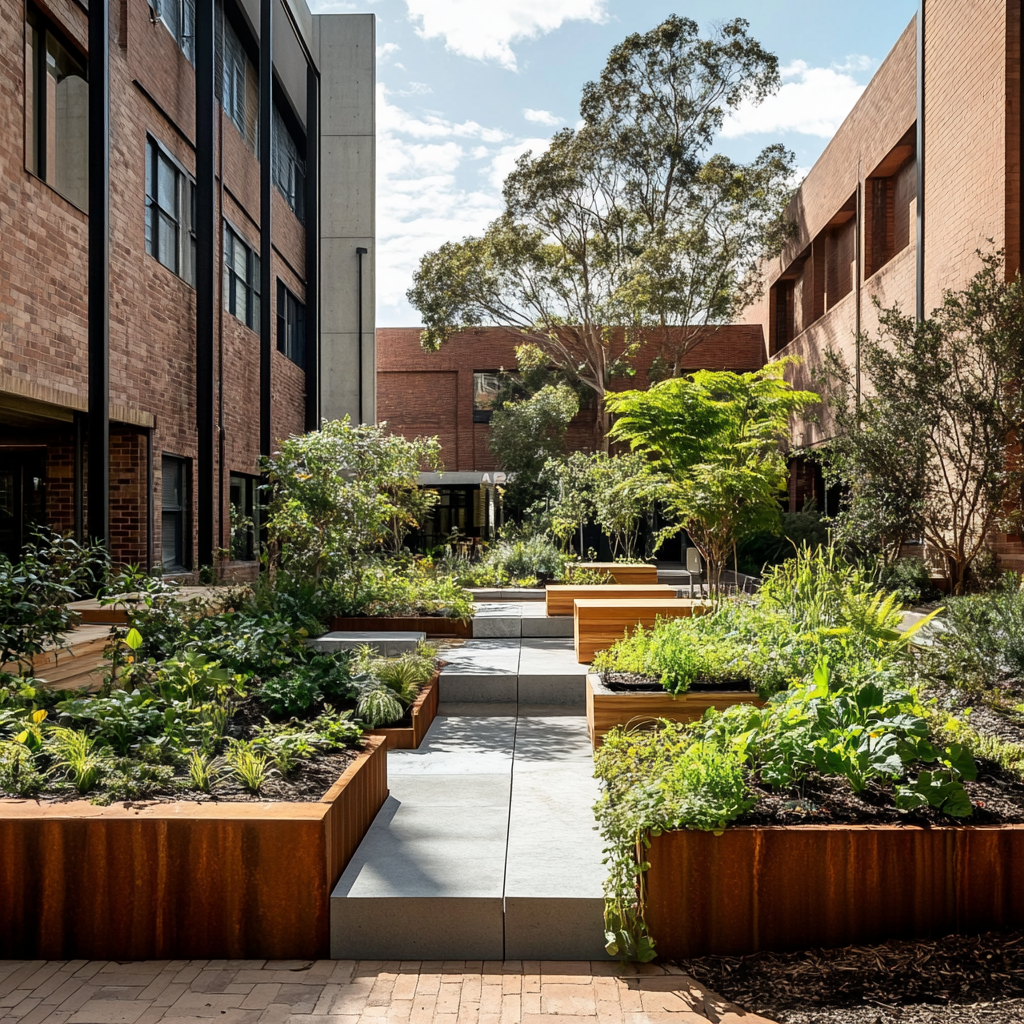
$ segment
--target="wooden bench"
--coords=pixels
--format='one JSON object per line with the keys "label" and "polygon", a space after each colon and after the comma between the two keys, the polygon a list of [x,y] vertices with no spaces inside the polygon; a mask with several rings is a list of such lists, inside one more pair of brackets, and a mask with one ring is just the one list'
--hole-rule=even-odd
{"label": "wooden bench", "polygon": [[590,663],[597,651],[606,650],[628,633],[632,633],[639,627],[652,628],[659,618],[680,618],[703,613],[711,607],[708,603],[697,600],[675,598],[669,599],[649,597],[629,599],[576,599],[574,603],[574,637],[577,660],[582,663]]}
{"label": "wooden bench", "polygon": [[657,566],[643,563],[580,562],[582,563],[570,563],[570,571],[577,569],[609,574],[614,584],[654,585],[658,583]]}
{"label": "wooden bench", "polygon": [[644,599],[659,598],[666,599],[675,598],[676,588],[663,584],[656,584],[649,585],[604,584],[600,585],[549,585],[546,589],[546,614],[550,616],[573,615],[573,607],[575,599],[607,599],[620,600],[632,598]]}
{"label": "wooden bench", "polygon": [[[50,688],[57,690],[71,690],[85,687],[95,690],[101,688],[104,673],[110,669],[110,664],[103,653],[110,639],[110,626],[85,623],[66,634],[63,639],[64,646],[50,649],[34,656],[32,660],[31,675]],[[16,662],[0,666],[0,671],[18,676],[24,667]]]}
{"label": "wooden bench", "polygon": [[[172,593],[159,596],[159,600],[183,604],[194,603],[196,611],[206,615],[216,614],[236,604],[242,596],[251,593],[251,586],[181,586]],[[68,609],[78,614],[83,624],[100,624],[123,625],[128,623],[129,609],[141,606],[143,598],[137,592],[119,596],[114,603],[104,604],[94,598],[68,603]]]}

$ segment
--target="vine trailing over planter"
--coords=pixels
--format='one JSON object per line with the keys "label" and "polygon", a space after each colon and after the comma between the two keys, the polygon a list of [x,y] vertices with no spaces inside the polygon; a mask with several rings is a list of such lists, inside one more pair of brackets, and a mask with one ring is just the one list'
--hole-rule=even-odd
{"label": "vine trailing over planter", "polygon": [[827,657],[815,666],[812,677],[774,696],[763,709],[739,704],[721,713],[708,711],[702,721],[688,725],[664,722],[651,734],[613,729],[596,755],[596,772],[606,791],[596,810],[608,850],[609,877],[606,890],[606,936],[608,953],[643,962],[655,956],[655,943],[645,924],[645,853],[651,837],[667,830],[686,829],[720,832],[752,810],[766,789],[801,801],[807,784],[814,779],[841,780],[855,795],[871,791],[872,799],[887,799],[898,814],[909,815],[924,809],[935,815],[960,820],[972,814],[972,804],[962,783],[977,778],[974,757],[957,742],[945,744],[932,737],[927,714],[915,691],[907,687],[907,658],[862,660],[846,667],[846,681],[835,685]]}

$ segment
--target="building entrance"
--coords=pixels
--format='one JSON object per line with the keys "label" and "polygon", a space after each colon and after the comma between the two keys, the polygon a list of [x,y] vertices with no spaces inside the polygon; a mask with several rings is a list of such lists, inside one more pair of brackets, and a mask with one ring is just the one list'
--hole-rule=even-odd
{"label": "building entrance", "polygon": [[13,561],[19,558],[23,546],[32,539],[32,529],[45,523],[45,447],[0,447],[0,552]]}

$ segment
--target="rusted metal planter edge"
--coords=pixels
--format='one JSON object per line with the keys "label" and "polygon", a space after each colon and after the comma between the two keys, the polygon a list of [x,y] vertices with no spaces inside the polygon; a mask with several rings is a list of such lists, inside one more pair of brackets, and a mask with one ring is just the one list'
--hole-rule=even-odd
{"label": "rusted metal planter edge", "polygon": [[194,803],[183,801],[135,807],[98,807],[84,801],[41,806],[33,801],[0,800],[0,959],[74,959],[309,958],[329,955],[329,894],[388,795],[386,739],[370,736],[360,754],[318,802]]}
{"label": "rusted metal planter edge", "polygon": [[420,692],[410,709],[412,725],[407,727],[387,727],[367,731],[367,735],[385,737],[389,749],[418,749],[436,715],[439,701],[439,679],[440,671],[436,671],[432,678]]}
{"label": "rusted metal planter edge", "polygon": [[763,950],[782,951],[931,937],[954,933],[972,933],[1024,925],[1024,825],[922,827],[894,824],[890,825],[808,825],[728,828],[720,834],[685,830],[668,832],[652,838],[648,856],[646,920],[661,957],[684,958],[708,955],[745,955]]}

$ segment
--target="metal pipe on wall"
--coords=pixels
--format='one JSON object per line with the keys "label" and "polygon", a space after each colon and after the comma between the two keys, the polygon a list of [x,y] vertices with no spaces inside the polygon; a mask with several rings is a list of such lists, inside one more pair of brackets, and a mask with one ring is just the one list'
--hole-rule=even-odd
{"label": "metal pipe on wall", "polygon": [[312,64],[307,64],[305,220],[306,241],[305,252],[306,303],[305,378],[306,393],[305,426],[307,431],[318,429],[320,425],[320,394],[319,371],[320,367],[319,262],[319,211],[320,205],[319,184],[320,78]]}
{"label": "metal pipe on wall", "polygon": [[360,246],[356,248],[358,264],[357,286],[358,290],[357,303],[358,316],[357,321],[358,339],[357,343],[358,359],[358,413],[360,425],[364,422],[364,407],[363,394],[364,390],[363,373],[364,360],[363,355],[363,327],[364,323],[363,310],[363,256],[368,253],[368,248]]}
{"label": "metal pipe on wall", "polygon": [[76,542],[83,543],[85,526],[84,503],[84,436],[83,413],[75,412],[73,422],[74,430],[73,489],[74,521],[74,534]]}
{"label": "metal pipe on wall", "polygon": [[272,397],[271,382],[274,319],[272,300],[272,131],[273,92],[273,0],[261,0],[259,92],[260,221],[260,298],[261,310],[260,333],[260,455],[267,456],[271,455],[272,435],[271,404]]}
{"label": "metal pipe on wall", "polygon": [[917,182],[916,213],[916,318],[919,323],[925,319],[925,116],[925,0],[919,0],[919,8],[916,21],[917,49],[916,124],[916,160]]}
{"label": "metal pipe on wall", "polygon": [[89,179],[88,212],[89,218],[88,258],[88,537],[110,547],[109,526],[109,236],[110,232],[109,87],[109,0],[90,0],[88,17],[89,52],[88,57],[89,91],[88,97],[89,145],[88,163]]}
{"label": "metal pipe on wall", "polygon": [[214,362],[216,253],[215,106],[215,0],[195,0],[196,204],[196,391],[197,439],[197,559],[200,566],[212,565],[214,541]]}
{"label": "metal pipe on wall", "polygon": [[152,571],[154,563],[154,459],[153,428],[148,428],[145,433],[146,439],[146,470],[147,492],[146,510],[147,532],[147,555],[146,559],[147,571]]}

